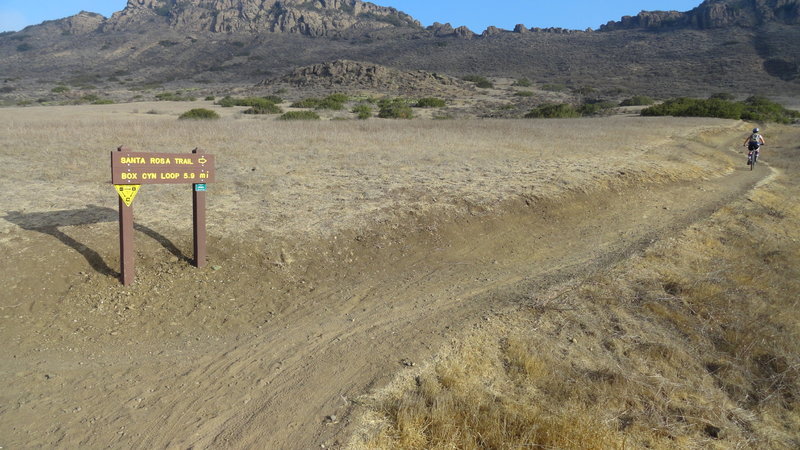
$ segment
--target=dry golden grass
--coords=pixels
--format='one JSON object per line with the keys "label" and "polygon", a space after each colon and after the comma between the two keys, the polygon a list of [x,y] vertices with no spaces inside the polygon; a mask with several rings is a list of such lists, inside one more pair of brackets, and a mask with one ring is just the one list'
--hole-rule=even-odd
{"label": "dry golden grass", "polygon": [[353,448],[385,449],[450,448],[794,448],[800,447],[800,313],[797,294],[800,290],[800,208],[795,200],[800,193],[800,183],[792,176],[800,167],[797,156],[787,153],[769,157],[773,166],[786,173],[672,239],[660,240],[645,252],[573,286],[560,287],[540,298],[557,297],[560,302],[536,301],[473,332],[435,361],[413,374],[398,378],[394,385],[367,401],[370,410],[364,422],[369,430],[351,442]]}
{"label": "dry golden grass", "polygon": [[[389,221],[399,215],[430,210],[457,212],[477,204],[489,212],[507,199],[551,197],[567,191],[638,181],[712,176],[729,170],[732,162],[725,163],[714,149],[699,142],[705,133],[739,127],[735,122],[709,119],[615,118],[576,120],[510,120],[404,121],[384,120],[295,123],[242,115],[234,108],[222,108],[206,102],[160,102],[130,104],[64,107],[0,108],[0,165],[15,168],[0,179],[0,186],[7,194],[18,188],[38,192],[37,197],[5,195],[0,200],[0,210],[44,211],[85,207],[89,204],[114,208],[117,202],[109,186],[108,153],[121,144],[140,151],[188,152],[197,146],[217,155],[218,183],[212,186],[209,201],[209,232],[213,234],[256,233],[287,237],[302,233],[309,236],[327,235],[343,229],[360,229]],[[136,205],[138,222],[150,227],[187,227],[190,219],[183,211],[185,192],[177,187],[145,186]],[[224,118],[216,121],[178,121],[178,114],[195,107],[214,108]],[[675,153],[675,145],[684,145],[685,151]],[[11,225],[0,220],[0,232]]]}

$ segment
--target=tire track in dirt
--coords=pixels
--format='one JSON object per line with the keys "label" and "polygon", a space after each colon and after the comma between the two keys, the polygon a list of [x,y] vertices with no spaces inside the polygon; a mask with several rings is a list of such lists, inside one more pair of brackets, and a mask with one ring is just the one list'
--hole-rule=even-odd
{"label": "tire track in dirt", "polygon": [[[38,370],[62,373],[57,385],[42,385],[39,397],[30,396],[15,410],[34,421],[37,413],[55,405],[81,409],[70,419],[27,441],[8,441],[7,445],[170,447],[316,448],[345,441],[358,397],[388,382],[409,361],[426,361],[447,341],[458,338],[459,331],[561,281],[587,275],[644,248],[654,239],[663,238],[707,216],[752,188],[770,172],[763,164],[751,172],[745,166],[725,177],[688,183],[639,186],[621,191],[581,193],[557,201],[511,204],[502,215],[463,217],[431,233],[412,234],[392,248],[375,250],[376,242],[365,241],[360,263],[314,272],[313,288],[293,286],[285,310],[260,327],[216,340],[197,336],[190,346],[144,340],[127,347],[97,344],[92,361],[82,364],[77,355],[44,350],[11,364],[6,372],[35,365],[34,359],[43,358]],[[243,273],[236,281],[239,290],[252,290],[253,299],[273,295],[258,273]]]}
{"label": "tire track in dirt", "polygon": [[[637,191],[579,195],[564,204],[488,218],[468,220],[445,232],[448,248],[431,248],[425,242],[409,254],[426,256],[396,261],[389,270],[376,268],[359,280],[328,280],[313,296],[312,304],[328,304],[328,310],[301,308],[273,325],[284,330],[256,338],[225,353],[205,356],[214,369],[200,368],[186,375],[189,380],[210,378],[235,360],[234,374],[265,368],[256,361],[280,361],[282,369],[266,379],[267,389],[255,398],[240,392],[242,407],[230,410],[198,435],[170,443],[176,445],[293,448],[316,448],[322,443],[344,442],[354,398],[387,382],[394,372],[403,368],[402,361],[420,361],[429,358],[441,343],[457,337],[457,330],[509,305],[515,299],[532,295],[558,281],[586,275],[644,248],[653,240],[667,236],[703,218],[749,190],[770,171],[763,166],[752,172],[740,170],[719,180],[664,186],[649,186]],[[173,413],[198,406],[196,402],[171,405]],[[155,432],[146,443],[157,445],[164,442],[162,432]],[[169,416],[166,421],[175,421],[175,431],[184,427],[179,416]]]}

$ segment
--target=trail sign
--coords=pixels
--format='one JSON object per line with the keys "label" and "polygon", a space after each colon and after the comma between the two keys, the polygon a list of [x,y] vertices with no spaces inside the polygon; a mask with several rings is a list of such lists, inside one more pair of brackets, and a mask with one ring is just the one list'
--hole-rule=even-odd
{"label": "trail sign", "polygon": [[133,152],[123,147],[123,149],[111,153],[112,183],[116,185],[159,184],[209,183],[214,181],[214,156],[204,154],[148,153]]}
{"label": "trail sign", "polygon": [[115,185],[115,189],[126,206],[130,207],[133,201],[141,186],[139,185]]}
{"label": "trail sign", "polygon": [[203,150],[197,149],[188,154],[132,152],[128,147],[119,147],[117,151],[111,152],[111,169],[112,181],[119,196],[120,253],[121,276],[123,284],[127,286],[133,282],[134,278],[133,212],[132,203],[142,184],[192,184],[194,236],[194,265],[199,268],[206,266],[206,183],[215,181],[214,155],[206,154]]}

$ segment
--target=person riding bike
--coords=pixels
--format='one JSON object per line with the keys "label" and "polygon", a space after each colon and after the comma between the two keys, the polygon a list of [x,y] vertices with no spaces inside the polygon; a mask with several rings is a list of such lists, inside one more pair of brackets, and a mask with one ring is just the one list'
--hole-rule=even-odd
{"label": "person riding bike", "polygon": [[[757,160],[760,152],[760,146],[765,145],[765,141],[763,137],[759,132],[759,128],[754,128],[751,135],[746,138],[742,145],[748,148],[748,155],[753,154],[754,159]],[[748,165],[750,164],[750,160],[748,157]]]}

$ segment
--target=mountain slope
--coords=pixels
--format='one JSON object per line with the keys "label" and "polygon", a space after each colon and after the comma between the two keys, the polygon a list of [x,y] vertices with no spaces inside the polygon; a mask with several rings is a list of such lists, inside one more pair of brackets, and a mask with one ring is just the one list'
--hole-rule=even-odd
{"label": "mountain slope", "polygon": [[186,85],[216,83],[255,84],[265,79],[280,77],[299,67],[340,60],[377,64],[406,71],[423,70],[455,76],[470,75],[524,77],[539,83],[655,96],[706,95],[720,91],[746,95],[800,95],[800,0],[708,0],[689,12],[644,12],[604,26],[601,31],[580,31],[528,29],[521,25],[511,32],[492,27],[481,35],[437,23],[424,30],[415,19],[395,9],[356,0],[129,0],[127,7],[108,19],[90,12],[0,35],[0,69],[12,89],[47,92],[56,84],[90,78],[92,86],[118,89],[125,87],[96,81],[124,77],[127,84],[177,83]]}

